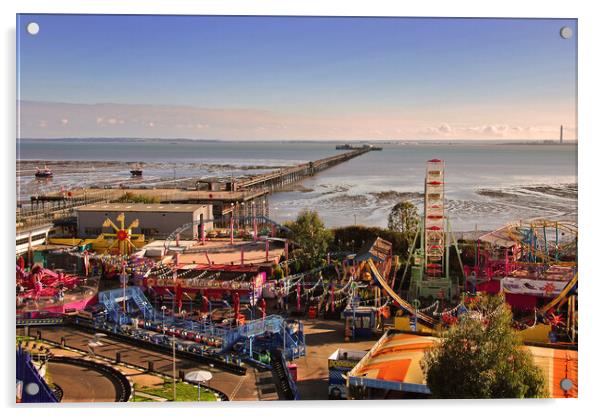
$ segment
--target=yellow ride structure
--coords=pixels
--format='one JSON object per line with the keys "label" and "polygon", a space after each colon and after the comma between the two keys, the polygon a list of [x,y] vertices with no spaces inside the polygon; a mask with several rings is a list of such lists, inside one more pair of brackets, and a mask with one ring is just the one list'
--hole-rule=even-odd
{"label": "yellow ride structure", "polygon": [[111,227],[115,231],[112,233],[101,233],[98,237],[89,239],[67,238],[49,238],[49,244],[63,245],[73,247],[90,247],[92,251],[98,253],[109,254],[128,255],[147,244],[144,234],[133,233],[132,230],[139,226],[139,220],[135,218],[126,228],[125,223],[125,217],[124,213],[120,213],[117,217],[118,226],[111,220],[107,218],[102,225],[104,227]]}
{"label": "yellow ride structure", "polygon": [[115,246],[117,249],[117,254],[122,255],[130,255],[133,249],[138,249],[132,242],[132,237],[140,237],[144,238],[144,235],[140,234],[133,234],[132,229],[139,227],[139,220],[136,219],[131,222],[129,226],[125,227],[125,217],[124,213],[120,213],[117,217],[120,227],[117,227],[109,217],[103,223],[103,227],[112,227],[115,231],[115,233],[102,233],[105,238],[113,239],[113,242],[109,245],[105,251],[106,253],[110,252]]}

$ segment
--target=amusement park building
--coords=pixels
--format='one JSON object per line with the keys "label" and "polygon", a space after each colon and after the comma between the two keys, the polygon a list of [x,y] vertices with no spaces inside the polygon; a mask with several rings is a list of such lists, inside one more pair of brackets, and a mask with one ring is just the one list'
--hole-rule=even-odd
{"label": "amusement park building", "polygon": [[122,213],[124,214],[126,227],[134,221],[138,219],[139,225],[131,230],[133,234],[143,234],[147,237],[164,238],[168,236],[175,230],[185,224],[192,223],[197,224],[183,232],[181,237],[198,239],[200,232],[200,223],[204,221],[205,232],[211,230],[213,226],[213,218],[212,205],[182,204],[109,203],[88,205],[77,209],[77,224],[79,237],[92,237],[97,236],[104,232],[113,232],[112,228],[103,226],[103,222],[108,218],[118,225],[118,216]]}

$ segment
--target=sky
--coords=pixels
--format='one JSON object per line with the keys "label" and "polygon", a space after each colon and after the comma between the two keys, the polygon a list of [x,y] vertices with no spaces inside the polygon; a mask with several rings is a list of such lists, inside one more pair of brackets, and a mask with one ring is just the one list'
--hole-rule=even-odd
{"label": "sky", "polygon": [[[577,22],[573,19],[479,19],[178,16],[49,15],[17,15],[17,58],[18,136],[24,138],[105,137],[178,138],[236,140],[371,140],[466,139],[558,139],[560,124],[564,125],[565,139],[574,139],[576,122]],[[570,26],[574,35],[567,40],[560,36],[561,27]],[[37,22],[40,31],[33,36],[26,31],[28,23]]]}

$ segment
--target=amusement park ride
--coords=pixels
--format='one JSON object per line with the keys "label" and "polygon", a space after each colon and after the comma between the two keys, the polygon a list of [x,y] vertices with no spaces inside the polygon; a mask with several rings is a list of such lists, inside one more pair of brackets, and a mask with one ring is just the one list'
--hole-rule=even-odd
{"label": "amusement park ride", "polygon": [[[419,327],[428,332],[439,326],[443,317],[449,317],[465,309],[460,294],[460,280],[450,274],[450,248],[455,248],[463,279],[467,286],[463,289],[493,294],[504,293],[507,303],[518,311],[531,311],[531,319],[535,311],[535,319],[525,325],[520,318],[516,325],[524,329],[521,333],[524,339],[546,343],[550,333],[562,328],[562,332],[568,334],[568,342],[576,342],[577,329],[577,227],[574,223],[539,219],[528,222],[512,223],[501,229],[480,238],[477,243],[475,267],[463,265],[461,253],[444,209],[444,161],[436,159],[428,160],[425,181],[424,212],[415,237],[410,249],[410,255],[405,267],[398,293],[393,287],[394,280],[385,269],[386,262],[379,264],[371,258],[359,265],[358,270],[367,270],[369,276],[390,299],[413,319],[413,329],[408,326],[409,320],[398,329],[414,330]],[[399,293],[409,268],[411,271],[410,284],[406,301]],[[458,305],[438,313],[439,301],[457,299]],[[435,299],[435,303],[420,310],[420,300],[429,297]]]}
{"label": "amusement park ride", "polygon": [[[410,249],[410,260],[406,264],[402,278],[402,283],[411,264],[411,275],[409,295],[410,299],[429,297],[450,299],[454,296],[458,281],[450,276],[450,248],[453,243],[460,264],[462,264],[459,248],[452,232],[449,220],[445,214],[444,175],[444,161],[437,159],[431,159],[427,163],[424,191],[424,213],[420,222],[419,227]],[[416,242],[420,236],[420,247],[416,247]]]}
{"label": "amusement park ride", "polygon": [[138,219],[134,219],[126,228],[125,223],[125,213],[120,213],[117,217],[118,227],[112,220],[108,218],[103,222],[102,227],[113,227],[114,233],[102,233],[95,238],[85,239],[50,237],[48,241],[53,244],[76,247],[90,247],[92,251],[97,253],[114,254],[122,256],[126,256],[139,249],[147,244],[144,234],[138,233],[133,233],[134,228],[139,227],[139,223]]}
{"label": "amusement park ride", "polygon": [[131,229],[138,227],[139,223],[138,219],[133,220],[126,228],[125,223],[125,217],[124,213],[120,213],[117,217],[120,226],[118,228],[109,217],[103,223],[103,227],[112,227],[115,231],[115,233],[103,233],[103,237],[115,240],[107,247],[106,251],[111,251],[115,246],[117,250],[118,255],[127,255],[138,248],[131,242],[132,238],[140,239],[144,239],[144,234],[133,234]]}
{"label": "amusement park ride", "polygon": [[568,221],[554,221],[543,219],[514,222],[481,237],[477,243],[474,267],[464,265],[470,289],[492,293],[504,292],[507,301],[515,310],[536,310],[536,318],[532,331],[536,330],[535,323],[550,325],[566,334],[570,342],[575,342],[577,334],[577,297],[578,275],[577,250],[578,229],[576,224]]}

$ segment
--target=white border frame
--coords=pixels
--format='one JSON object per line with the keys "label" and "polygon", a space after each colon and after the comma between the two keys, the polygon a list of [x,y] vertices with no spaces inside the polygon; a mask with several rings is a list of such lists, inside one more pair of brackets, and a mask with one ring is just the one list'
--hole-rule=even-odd
{"label": "white border frame", "polygon": [[[3,328],[4,334],[3,351],[8,369],[3,373],[1,390],[10,413],[32,412],[32,408],[15,407],[14,400],[12,337],[14,318],[12,275],[15,192],[15,79],[15,13],[97,13],[142,14],[301,15],[491,17],[536,17],[577,18],[579,27],[579,112],[578,123],[580,136],[579,151],[579,222],[581,226],[579,248],[582,302],[581,308],[587,318],[581,322],[580,369],[579,400],[471,401],[383,402],[301,402],[293,407],[292,403],[230,403],[225,406],[210,406],[174,405],[162,410],[162,406],[129,405],[118,410],[135,414],[148,413],[149,408],[156,413],[203,411],[219,414],[260,415],[267,409],[288,415],[315,412],[318,408],[332,412],[335,408],[347,414],[363,414],[371,412],[403,412],[446,413],[451,412],[501,414],[515,413],[518,409],[550,415],[559,414],[565,415],[592,409],[597,396],[601,369],[597,346],[600,336],[601,316],[595,305],[600,304],[601,288],[600,267],[596,261],[600,247],[597,227],[600,213],[596,211],[597,193],[601,176],[598,170],[602,136],[599,118],[600,76],[602,69],[599,49],[602,36],[600,16],[595,9],[596,2],[540,1],[509,0],[493,2],[469,0],[440,0],[410,2],[378,0],[363,1],[353,0],[220,0],[154,0],[143,2],[139,0],[17,0],[1,2],[3,31],[2,78],[4,97],[2,101],[3,159],[2,175],[8,185],[5,190],[8,201],[2,205],[6,230],[1,251],[2,263],[6,269],[4,276]],[[96,405],[90,410],[84,405],[58,407],[51,409],[37,407],[42,414],[102,414],[115,405]]]}

